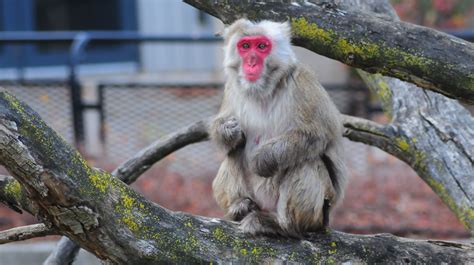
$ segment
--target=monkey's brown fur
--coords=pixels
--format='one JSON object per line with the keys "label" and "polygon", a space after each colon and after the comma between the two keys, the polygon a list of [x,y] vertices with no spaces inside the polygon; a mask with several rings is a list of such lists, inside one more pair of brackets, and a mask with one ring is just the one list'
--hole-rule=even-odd
{"label": "monkey's brown fur", "polygon": [[[240,227],[247,233],[256,234],[274,234],[300,237],[304,232],[320,230],[324,224],[323,208],[325,200],[334,206],[342,196],[346,177],[341,151],[342,129],[338,111],[313,74],[296,60],[290,46],[290,30],[288,24],[266,21],[255,23],[242,19],[227,28],[225,35],[226,52],[225,65],[227,79],[224,98],[220,111],[211,128],[211,137],[228,153],[213,183],[214,195],[220,207],[226,211],[226,217],[232,220],[241,221]],[[250,83],[243,79],[240,70],[241,61],[235,51],[235,43],[244,35],[266,35],[274,42],[274,49],[265,61],[265,69],[260,81]]]}

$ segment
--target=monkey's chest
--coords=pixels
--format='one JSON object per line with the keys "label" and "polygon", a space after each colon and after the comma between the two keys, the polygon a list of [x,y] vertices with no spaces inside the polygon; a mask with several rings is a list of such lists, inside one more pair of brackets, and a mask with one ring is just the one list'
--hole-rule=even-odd
{"label": "monkey's chest", "polygon": [[[246,145],[247,151],[253,151],[260,146],[264,144],[271,139],[279,136],[285,133],[289,129],[290,125],[290,121],[286,120],[284,116],[279,117],[270,111],[266,112],[261,110],[257,110],[253,112],[245,112],[239,117],[242,125],[242,128],[246,138]],[[252,153],[248,153],[249,155]]]}
{"label": "monkey's chest", "polygon": [[281,135],[285,132],[280,128],[273,126],[276,124],[269,124],[268,120],[256,125],[247,127],[243,129],[246,134],[246,141],[245,150],[243,153],[246,172],[245,176],[248,190],[259,207],[265,211],[274,212],[276,209],[279,197],[278,182],[278,175],[270,178],[266,178],[256,175],[251,169],[251,165],[258,150],[262,146],[272,139]]}

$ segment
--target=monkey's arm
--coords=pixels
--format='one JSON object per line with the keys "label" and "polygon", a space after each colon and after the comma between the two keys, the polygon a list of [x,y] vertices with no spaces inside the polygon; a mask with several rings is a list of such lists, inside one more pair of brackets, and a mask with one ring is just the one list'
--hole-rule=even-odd
{"label": "monkey's arm", "polygon": [[211,134],[211,138],[227,153],[245,144],[245,137],[243,133],[239,123],[235,117],[231,115],[219,115],[212,123],[210,132]]}
{"label": "monkey's arm", "polygon": [[304,132],[300,130],[292,130],[292,131],[270,140],[257,149],[253,162],[253,170],[259,175],[263,177],[271,177],[278,171],[288,168],[305,161],[310,161],[315,159],[319,159],[329,144],[329,137],[320,134]]}

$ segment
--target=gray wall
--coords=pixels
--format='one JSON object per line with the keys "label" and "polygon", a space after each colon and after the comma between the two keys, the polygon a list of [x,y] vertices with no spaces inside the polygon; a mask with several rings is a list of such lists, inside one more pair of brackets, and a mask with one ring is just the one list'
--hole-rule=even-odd
{"label": "gray wall", "polygon": [[[37,243],[13,243],[4,245],[0,245],[0,265],[36,265],[41,264],[47,257],[51,252],[55,246],[56,242],[39,242]],[[96,257],[89,253],[81,249],[79,256],[78,256],[74,265],[99,265],[100,263]]]}
{"label": "gray wall", "polygon": [[[214,34],[215,19],[207,15],[203,24],[199,19],[199,11],[191,6],[180,1],[172,0],[138,0],[138,15],[139,29],[142,33],[159,34],[170,34],[177,35],[181,34],[190,35]],[[141,45],[140,54],[140,58],[144,66],[144,70],[153,72],[160,71],[183,71],[196,70],[207,71],[216,69],[216,53],[219,49],[219,44],[187,44],[162,44],[150,43]]]}

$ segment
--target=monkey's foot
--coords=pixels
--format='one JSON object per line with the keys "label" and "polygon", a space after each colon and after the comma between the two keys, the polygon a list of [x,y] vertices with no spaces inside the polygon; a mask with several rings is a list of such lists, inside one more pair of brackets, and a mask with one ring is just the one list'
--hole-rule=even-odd
{"label": "monkey's foot", "polygon": [[240,221],[251,212],[252,212],[256,211],[260,209],[256,203],[249,198],[245,198],[235,203],[234,203],[230,206],[228,211],[226,215],[227,219],[229,219],[235,221]]}
{"label": "monkey's foot", "polygon": [[239,228],[245,233],[253,235],[258,235],[262,234],[267,235],[276,235],[281,234],[281,229],[277,222],[273,214],[266,213],[259,211],[254,211],[245,216],[241,222]]}

